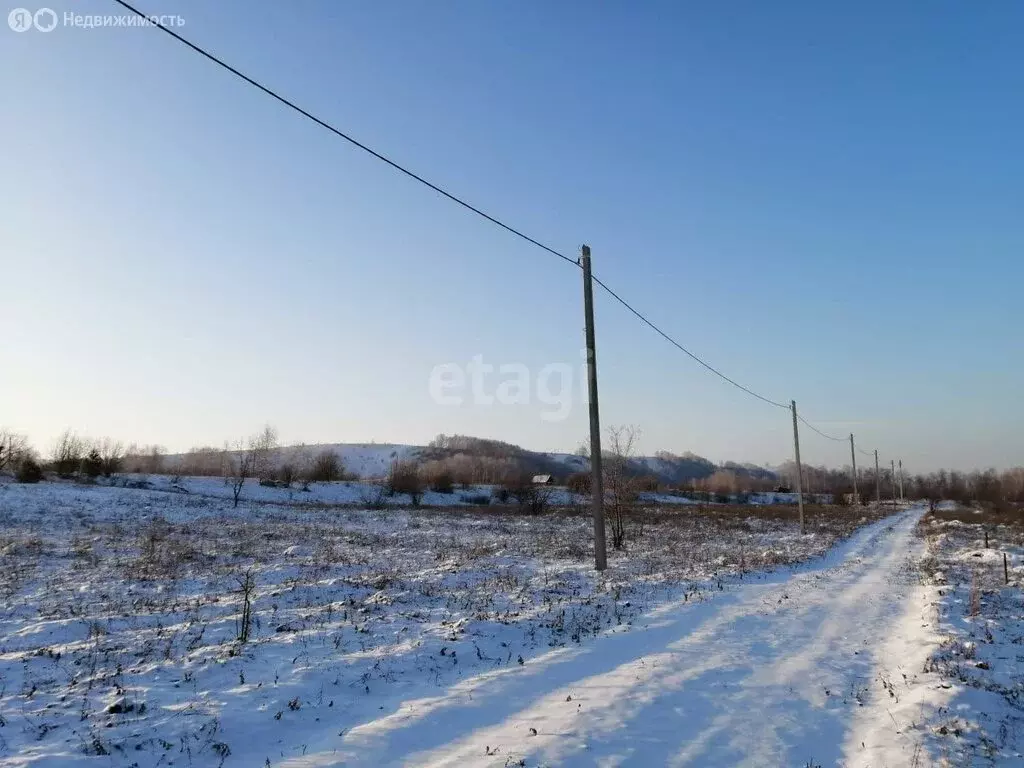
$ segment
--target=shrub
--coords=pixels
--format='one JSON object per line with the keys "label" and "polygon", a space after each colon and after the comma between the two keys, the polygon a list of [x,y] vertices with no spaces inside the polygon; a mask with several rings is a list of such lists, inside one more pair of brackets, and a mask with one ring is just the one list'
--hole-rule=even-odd
{"label": "shrub", "polygon": [[360,495],[363,503],[368,509],[375,510],[382,510],[386,508],[387,489],[384,485],[373,483],[368,486],[363,488]]}
{"label": "shrub", "polygon": [[506,499],[510,498],[516,501],[522,509],[534,515],[542,514],[547,508],[549,500],[549,489],[545,486],[533,484],[530,475],[516,473],[509,476],[503,481],[501,488],[504,492]]}
{"label": "shrub", "polygon": [[290,487],[298,478],[298,472],[295,465],[289,462],[284,462],[278,470],[278,476],[279,482],[282,487]]}
{"label": "shrub", "polygon": [[440,493],[450,494],[454,492],[454,480],[451,474],[445,471],[442,471],[435,474],[430,478],[429,484],[430,490]]}
{"label": "shrub", "polygon": [[68,429],[58,439],[52,450],[52,463],[54,471],[62,477],[69,477],[79,471],[84,450],[84,441]]}
{"label": "shrub", "polygon": [[95,479],[103,472],[103,460],[98,449],[93,447],[82,461],[81,466],[81,470],[84,475],[90,479]]}
{"label": "shrub", "polygon": [[392,494],[405,494],[409,495],[413,506],[419,506],[424,490],[424,484],[418,468],[415,462],[405,461],[394,461],[391,466],[387,482],[387,489]]}
{"label": "shrub", "polygon": [[531,485],[519,497],[520,505],[532,515],[539,515],[544,513],[548,509],[550,498],[550,489],[542,485]]}
{"label": "shrub", "polygon": [[122,464],[124,448],[122,444],[109,438],[105,438],[97,443],[96,447],[102,460],[101,464],[102,474],[108,478],[120,471]]}
{"label": "shrub", "polygon": [[569,475],[566,484],[567,490],[573,493],[583,495],[589,495],[591,491],[592,475],[588,472],[580,472]]}
{"label": "shrub", "polygon": [[312,482],[330,482],[342,479],[343,475],[343,468],[340,460],[337,454],[332,449],[324,449],[315,456],[307,478]]}
{"label": "shrub", "polygon": [[22,459],[18,467],[16,474],[16,480],[20,483],[39,483],[43,478],[43,472],[38,462],[30,456]]}
{"label": "shrub", "polygon": [[635,487],[638,492],[657,492],[659,488],[659,481],[657,476],[653,475],[643,475],[635,478]]}

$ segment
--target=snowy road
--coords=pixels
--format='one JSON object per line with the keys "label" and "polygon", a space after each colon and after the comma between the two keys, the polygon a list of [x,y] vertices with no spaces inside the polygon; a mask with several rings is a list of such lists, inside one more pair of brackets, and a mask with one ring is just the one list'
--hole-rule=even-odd
{"label": "snowy road", "polygon": [[711,600],[697,605],[681,601],[666,605],[630,630],[608,633],[581,647],[555,650],[517,667],[469,678],[437,697],[406,702],[400,709],[345,733],[341,745],[286,762],[288,766],[363,765],[463,766],[468,765],[697,765],[701,766],[910,765],[913,736],[904,732],[922,693],[912,685],[929,641],[925,607],[906,565],[921,545],[912,532],[921,510],[913,510],[864,528],[815,564],[739,583]]}

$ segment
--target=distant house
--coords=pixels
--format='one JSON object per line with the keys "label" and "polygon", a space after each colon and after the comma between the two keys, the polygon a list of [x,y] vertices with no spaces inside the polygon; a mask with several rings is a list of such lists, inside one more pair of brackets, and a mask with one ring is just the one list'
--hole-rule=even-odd
{"label": "distant house", "polygon": [[553,476],[549,474],[540,474],[532,477],[532,484],[537,485],[553,485],[554,481]]}

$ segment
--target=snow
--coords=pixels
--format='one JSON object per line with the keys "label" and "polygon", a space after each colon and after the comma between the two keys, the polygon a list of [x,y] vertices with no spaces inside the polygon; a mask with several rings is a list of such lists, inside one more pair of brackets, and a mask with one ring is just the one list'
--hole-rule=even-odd
{"label": "snow", "polygon": [[868,692],[873,665],[872,642],[886,631],[901,601],[881,590],[900,571],[917,512],[911,512],[894,525],[885,521],[869,527],[811,567],[782,572],[741,585],[710,602],[669,601],[648,615],[634,632],[607,632],[579,653],[552,652],[530,661],[522,671],[475,677],[444,697],[407,702],[397,712],[352,730],[337,747],[287,762],[289,766],[409,764],[423,766],[504,765],[507,757],[533,765],[778,765],[833,764],[856,754],[859,742],[872,737],[876,724],[849,730],[851,715],[864,702],[873,710],[880,696]]}
{"label": "snow", "polygon": [[[286,487],[261,485],[256,479],[247,479],[242,490],[240,499],[251,502],[312,506],[335,505],[361,505],[410,506],[412,501],[407,494],[384,495],[380,485],[365,481],[314,482],[308,484],[308,491],[299,483]],[[220,499],[233,499],[233,490],[229,480],[217,477],[206,477],[155,475],[126,475],[109,481],[123,487],[143,486],[145,490],[161,491]],[[491,496],[492,486],[478,485],[448,494],[426,490],[421,500],[422,505],[444,507],[481,505],[480,496]],[[559,503],[570,503],[569,495],[563,491],[551,498]]]}
{"label": "snow", "polygon": [[[243,487],[242,498],[251,501],[293,505],[411,506],[411,498],[405,494],[384,497],[379,484],[361,480],[309,483],[307,487],[298,482],[287,488],[261,485],[256,479],[248,479]],[[124,486],[144,485],[147,489],[189,494],[222,499],[232,499],[233,492],[229,481],[218,477],[205,477],[133,474],[116,478],[112,483]],[[449,494],[426,490],[420,504],[429,507],[478,506],[498,503],[494,498],[495,485],[477,484],[466,488],[458,488]],[[681,493],[663,492],[640,492],[639,499],[647,504],[675,505],[720,506],[719,502],[699,501]],[[549,504],[562,506],[583,505],[587,498],[561,487],[554,486],[545,489]],[[796,505],[796,494],[768,493],[751,495],[746,503],[752,505]],[[386,461],[387,451],[376,456],[381,461]],[[827,503],[828,498],[815,498],[816,503]],[[505,502],[514,505],[515,500]]]}
{"label": "snow", "polygon": [[337,444],[312,446],[311,449],[314,454],[325,448],[333,449],[340,458],[346,471],[363,478],[377,478],[386,476],[392,463],[397,460],[413,460],[422,448],[401,444],[372,444]]}
{"label": "snow", "polygon": [[[250,501],[294,505],[356,505],[411,506],[411,498],[406,494],[382,496],[380,485],[367,481],[314,482],[304,486],[298,482],[289,487],[263,486],[255,479],[249,479],[244,483],[241,498]],[[143,485],[146,489],[188,494],[221,499],[231,499],[234,492],[229,481],[219,477],[152,475],[132,474],[113,479],[113,484],[124,486]],[[449,494],[426,490],[420,504],[429,507],[477,506],[499,503],[494,499],[495,485],[477,484],[466,488],[458,488]],[[718,502],[697,501],[687,496],[675,493],[641,492],[638,498],[647,504],[717,506]],[[584,505],[586,497],[569,491],[563,487],[552,486],[545,489],[549,504],[559,506]],[[763,494],[751,498],[749,504],[796,504],[795,494]],[[514,499],[505,503],[515,505]]]}
{"label": "snow", "polygon": [[[921,509],[860,526],[854,515],[815,518],[804,535],[788,520],[700,511],[658,515],[631,529],[626,551],[612,551],[607,573],[591,570],[587,515],[522,516],[505,510],[377,510],[299,506],[247,499],[236,510],[226,498],[194,492],[46,483],[32,487],[0,484],[0,681],[0,764],[7,766],[108,765],[437,766],[474,765],[749,765],[904,764],[913,740],[893,738],[888,682],[913,688],[892,673],[905,649],[929,645],[919,628],[921,603],[907,563],[923,546],[913,534]],[[255,579],[252,640],[237,643],[246,572]]]}
{"label": "snow", "polygon": [[1018,516],[979,520],[983,512],[951,505],[939,505],[939,515],[925,517],[920,530],[927,542],[927,554],[922,569],[930,604],[930,617],[935,626],[935,641],[924,663],[930,682],[942,692],[942,706],[927,717],[925,743],[930,753],[956,765],[1022,765],[1024,758],[1024,657],[1019,650],[1024,640],[1024,522]]}
{"label": "snow", "polygon": [[[404,444],[374,443],[333,443],[282,447],[275,450],[275,460],[282,461],[294,458],[300,451],[311,457],[325,450],[333,451],[340,459],[346,472],[364,479],[380,478],[387,475],[392,463],[397,460],[415,460],[423,449],[422,447]],[[173,470],[183,458],[182,454],[166,456],[166,466]]]}

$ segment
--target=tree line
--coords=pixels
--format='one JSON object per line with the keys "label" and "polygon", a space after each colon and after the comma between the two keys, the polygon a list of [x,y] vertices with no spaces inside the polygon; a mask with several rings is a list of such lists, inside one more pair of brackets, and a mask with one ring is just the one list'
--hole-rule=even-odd
{"label": "tree line", "polygon": [[[111,438],[89,439],[69,429],[60,434],[44,458],[30,445],[25,435],[0,427],[0,472],[11,473],[24,482],[38,482],[49,472],[62,478],[111,476],[120,472],[220,477],[243,484],[250,477],[266,484],[289,486],[295,483],[325,482],[352,479],[334,449],[297,446],[280,449],[277,430],[269,424],[249,437],[223,443],[220,447],[198,446],[172,458],[161,445],[124,444]],[[440,436],[431,443],[419,462],[397,462],[390,470],[384,487],[419,498],[426,489],[447,493],[457,485],[468,488],[477,483],[502,487],[508,496],[530,496],[532,466],[523,466],[522,456],[532,453],[512,444],[457,435]],[[908,474],[902,478],[905,498],[947,500],[1004,507],[1024,504],[1024,466],[1000,471],[993,469],[966,472],[945,469],[927,474]],[[710,476],[674,485],[675,489],[733,498],[746,494],[769,491],[780,485],[796,487],[796,465],[789,461],[775,469],[775,477],[751,473],[745,468],[726,465],[715,470]],[[620,427],[609,433],[605,461],[617,473],[610,483],[622,487],[627,477],[630,491],[654,491],[665,486],[655,475],[638,468],[633,460],[638,431],[635,427]],[[854,491],[849,467],[840,469],[803,465],[803,489],[808,493],[845,497]],[[858,469],[858,489],[863,499],[875,498],[876,480],[873,466]],[[880,495],[886,500],[899,492],[900,477],[886,467],[879,472]],[[566,485],[577,493],[589,493],[589,472],[569,474]]]}

